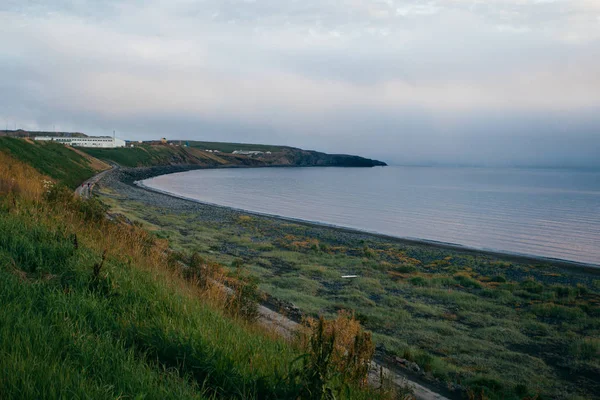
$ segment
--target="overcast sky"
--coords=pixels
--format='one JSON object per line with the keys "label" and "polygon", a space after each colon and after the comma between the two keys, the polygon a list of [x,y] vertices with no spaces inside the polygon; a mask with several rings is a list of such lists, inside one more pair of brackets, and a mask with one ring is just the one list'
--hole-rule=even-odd
{"label": "overcast sky", "polygon": [[81,0],[0,0],[0,122],[4,126],[48,130],[75,130],[93,134],[112,134],[127,139],[175,138],[284,144],[332,152],[345,152],[380,158],[393,163],[420,164],[436,163],[506,165],[600,166],[600,0],[161,0],[103,1]]}

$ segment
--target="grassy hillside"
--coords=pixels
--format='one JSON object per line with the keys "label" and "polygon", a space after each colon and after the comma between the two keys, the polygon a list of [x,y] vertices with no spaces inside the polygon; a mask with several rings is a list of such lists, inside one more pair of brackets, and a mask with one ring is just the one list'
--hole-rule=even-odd
{"label": "grassy hillside", "polygon": [[[104,206],[96,200],[75,199],[71,191],[56,185],[49,188],[46,179],[35,169],[50,165],[49,160],[36,160],[34,168],[4,153],[0,154],[0,397],[14,399],[46,398],[154,398],[158,399],[247,398],[321,398],[329,392],[343,398],[381,398],[382,394],[359,389],[360,380],[352,380],[350,359],[340,352],[336,353],[338,337],[330,348],[323,332],[308,347],[301,342],[286,341],[251,321],[256,292],[252,283],[240,273],[225,277],[220,266],[195,257],[169,252],[166,241],[158,239],[140,227],[106,219]],[[226,294],[212,279],[224,282],[237,289],[233,294]],[[6,142],[14,148],[21,149],[15,142]],[[308,355],[296,362],[301,354]],[[182,268],[181,260],[189,266]]]}
{"label": "grassy hillside", "polygon": [[196,165],[211,165],[224,164],[228,162],[214,155],[192,148],[188,148],[176,146],[148,145],[138,145],[132,148],[96,149],[89,148],[81,149],[92,156],[100,159],[110,161],[126,167],[145,167],[163,165],[175,165],[179,164]]}
{"label": "grassy hillside", "polygon": [[7,154],[33,167],[42,174],[61,182],[70,187],[75,187],[98,172],[98,166],[93,163],[86,157],[61,144],[46,142],[33,142],[20,139],[5,137],[0,137],[0,152]]}
{"label": "grassy hillside", "polygon": [[128,148],[102,149],[84,149],[85,152],[97,158],[105,160],[109,160],[125,167],[137,167],[154,165],[157,163],[167,163],[171,155],[170,149],[156,146],[153,148],[149,146],[138,146],[140,147]]}

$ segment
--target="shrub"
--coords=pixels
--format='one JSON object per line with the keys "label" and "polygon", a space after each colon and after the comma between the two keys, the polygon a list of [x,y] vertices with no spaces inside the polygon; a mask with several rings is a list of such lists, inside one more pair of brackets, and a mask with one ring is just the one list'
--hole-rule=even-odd
{"label": "shrub", "polygon": [[103,221],[106,217],[106,213],[108,210],[108,206],[107,206],[97,199],[91,198],[92,199],[84,200],[78,199],[76,203],[79,207],[83,219],[89,222],[99,222]]}
{"label": "shrub", "polygon": [[329,385],[335,372],[333,368],[332,356],[335,346],[335,335],[327,331],[325,319],[321,317],[316,324],[311,327],[312,331],[307,350],[309,351],[303,356],[304,362],[304,366],[299,373],[298,378],[301,388],[301,397],[305,398],[320,399],[335,399],[334,389]]}
{"label": "shrub", "polygon": [[401,273],[411,273],[416,271],[417,269],[415,266],[407,264],[399,266],[395,268],[394,267],[394,271]]}
{"label": "shrub", "polygon": [[73,192],[70,189],[63,185],[54,185],[49,188],[45,194],[44,199],[49,203],[55,205],[63,205],[72,206],[75,200]]}
{"label": "shrub", "polygon": [[230,314],[244,318],[253,321],[259,317],[258,307],[261,297],[258,287],[258,282],[256,278],[245,273],[242,268],[237,268],[233,275],[227,279],[227,283],[232,290],[228,297],[226,309]]}
{"label": "shrub", "polygon": [[454,277],[455,281],[460,285],[466,288],[470,288],[477,289],[481,288],[481,284],[480,283],[469,276],[465,274],[461,273],[458,273],[454,275]]}
{"label": "shrub", "polygon": [[307,320],[307,325],[310,330],[310,336],[304,339],[304,346],[307,352],[301,357],[304,366],[294,378],[302,386],[300,398],[321,399],[333,399],[339,397],[343,390],[351,386],[365,387],[367,378],[375,348],[370,333],[364,331],[354,316],[342,310],[335,320],[327,320],[321,316],[318,320],[311,319]]}
{"label": "shrub", "polygon": [[600,357],[600,339],[596,338],[580,338],[573,341],[569,347],[569,351],[572,355],[578,359],[589,360]]}
{"label": "shrub", "polygon": [[566,298],[570,297],[571,293],[571,291],[569,287],[561,286],[557,285],[553,287],[554,294],[555,293],[557,298],[561,299],[562,298]]}
{"label": "shrub", "polygon": [[238,217],[238,222],[241,223],[246,223],[252,221],[253,218],[251,216],[247,215],[242,215]]}
{"label": "shrub", "polygon": [[410,283],[416,286],[421,286],[423,287],[428,286],[428,282],[425,278],[420,276],[415,276],[417,277],[413,277],[410,279]]}
{"label": "shrub", "polygon": [[181,268],[181,263],[183,263],[186,261],[186,257],[184,253],[183,252],[175,251],[169,251],[167,255],[167,260],[166,260],[169,267],[169,268],[173,269],[177,269]]}
{"label": "shrub", "polygon": [[213,285],[218,281],[221,281],[224,274],[224,270],[220,265],[206,260],[197,253],[194,253],[187,262],[189,266],[183,270],[183,275],[186,280],[194,282],[199,287],[202,289],[207,289]]}
{"label": "shrub", "polygon": [[581,309],[568,307],[551,303],[547,303],[545,304],[537,304],[531,307],[532,312],[539,317],[551,318],[554,319],[568,321],[574,321],[581,318],[585,318],[585,313]]}
{"label": "shrub", "polygon": [[520,287],[530,293],[533,293],[538,294],[542,293],[544,288],[542,284],[532,279],[528,279],[520,283]]}
{"label": "shrub", "polygon": [[372,249],[365,245],[363,248],[363,252],[364,256],[368,258],[372,258],[376,257],[376,252]]}
{"label": "shrub", "polygon": [[589,289],[585,286],[581,284],[577,284],[575,291],[577,296],[584,296],[588,294],[589,294]]}
{"label": "shrub", "polygon": [[546,336],[550,333],[550,328],[545,324],[535,321],[530,321],[524,324],[524,333],[531,336]]}
{"label": "shrub", "polygon": [[486,394],[490,392],[495,393],[502,391],[503,387],[501,382],[495,378],[488,376],[480,376],[482,375],[469,379],[466,384],[470,387],[470,389],[476,393],[486,393]]}

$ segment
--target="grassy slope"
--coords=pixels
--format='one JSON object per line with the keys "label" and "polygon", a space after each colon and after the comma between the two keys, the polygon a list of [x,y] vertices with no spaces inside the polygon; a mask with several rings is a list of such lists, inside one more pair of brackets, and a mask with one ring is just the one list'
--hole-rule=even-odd
{"label": "grassy slope", "polygon": [[91,164],[89,160],[63,145],[55,143],[30,142],[25,140],[6,137],[0,137],[0,151],[10,155],[32,166],[41,173],[61,182],[70,187],[75,187],[98,172]]}
{"label": "grassy slope", "polygon": [[164,146],[138,145],[132,148],[99,149],[81,148],[81,150],[94,157],[100,159],[114,162],[126,167],[144,167],[162,165],[182,164],[195,165],[218,165],[227,163],[227,161],[215,155],[201,151],[194,148],[188,148],[176,146]]}
{"label": "grassy slope", "polygon": [[[141,228],[107,221],[97,202],[74,199],[70,190],[47,190],[43,182],[45,178],[34,169],[0,152],[0,397],[13,399],[48,398],[143,398],[156,399],[247,398],[294,398],[301,386],[286,379],[287,372],[298,371],[299,365],[291,362],[300,355],[298,346],[283,340],[257,326],[235,317],[228,316],[209,292],[202,291],[193,280],[186,280],[179,265],[166,256],[166,242],[156,238]],[[43,165],[52,172],[64,168],[59,159],[47,160]],[[372,398],[372,394],[350,389],[351,398]]]}
{"label": "grassy slope", "polygon": [[[201,398],[203,393],[237,397],[284,398],[289,388],[282,379],[291,361],[298,355],[293,347],[242,322],[225,316],[222,312],[195,298],[193,288],[161,265],[161,246],[143,232],[102,221],[87,220],[78,213],[87,203],[66,197],[51,204],[42,199],[42,176],[30,171],[16,179],[28,181],[19,190],[14,202],[9,199],[14,195],[0,195],[0,335],[0,393],[9,398],[57,398],[69,392],[69,397],[115,398],[124,396],[158,398]],[[14,170],[23,171],[29,168],[4,157],[0,176],[5,182]],[[109,253],[98,279],[93,278],[93,266],[100,262],[102,249]],[[31,189],[32,182],[39,182],[36,190]],[[28,199],[25,187],[32,193]]]}
{"label": "grassy slope", "polygon": [[107,398],[146,396],[153,398],[200,398],[203,391],[216,391],[223,395],[250,397],[275,397],[286,388],[278,386],[287,364],[295,357],[294,351],[283,342],[250,332],[243,325],[226,317],[221,313],[179,292],[173,287],[147,273],[111,257],[104,267],[105,278],[97,285],[91,278],[92,266],[100,260],[100,253],[87,247],[76,250],[68,234],[46,226],[35,226],[26,218],[16,216],[0,219],[0,321],[1,372],[0,391],[8,398],[57,398],[66,392],[75,397]]}
{"label": "grassy slope", "polygon": [[99,149],[82,149],[87,153],[97,158],[112,161],[126,167],[138,167],[155,165],[161,163],[167,163],[172,154],[171,153],[172,149],[166,147],[152,146],[140,146],[133,148]]}
{"label": "grassy slope", "polygon": [[[498,257],[358,237],[353,239],[329,229],[318,229],[254,216],[239,218],[235,212],[217,218],[217,210],[197,212],[158,209],[112,192],[121,210],[141,220],[149,221],[178,247],[198,251],[224,264],[242,258],[261,283],[261,287],[275,296],[292,302],[309,314],[324,313],[331,316],[339,308],[354,309],[367,328],[372,329],[380,346],[393,354],[415,361],[433,377],[450,382],[458,382],[477,391],[483,387],[491,398],[515,399],[538,392],[549,398],[589,398],[600,389],[597,378],[600,369],[600,277],[562,269],[548,264],[538,265],[504,260]],[[339,278],[344,274],[358,274],[359,278],[349,282]]]}

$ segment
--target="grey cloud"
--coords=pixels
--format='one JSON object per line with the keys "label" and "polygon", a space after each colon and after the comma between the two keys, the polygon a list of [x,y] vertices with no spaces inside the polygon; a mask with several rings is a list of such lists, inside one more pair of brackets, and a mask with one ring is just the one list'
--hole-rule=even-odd
{"label": "grey cloud", "polygon": [[600,3],[594,0],[572,0],[533,2],[526,0],[501,0],[490,2],[467,0],[423,1],[243,0],[93,2],[88,0],[18,1],[10,0],[0,3],[0,91],[0,121],[19,122],[21,127],[47,129],[52,126],[104,134],[115,129],[132,140],[166,134],[173,137],[280,143],[330,151],[343,151],[383,157],[396,162],[525,165],[598,166],[600,87]]}

